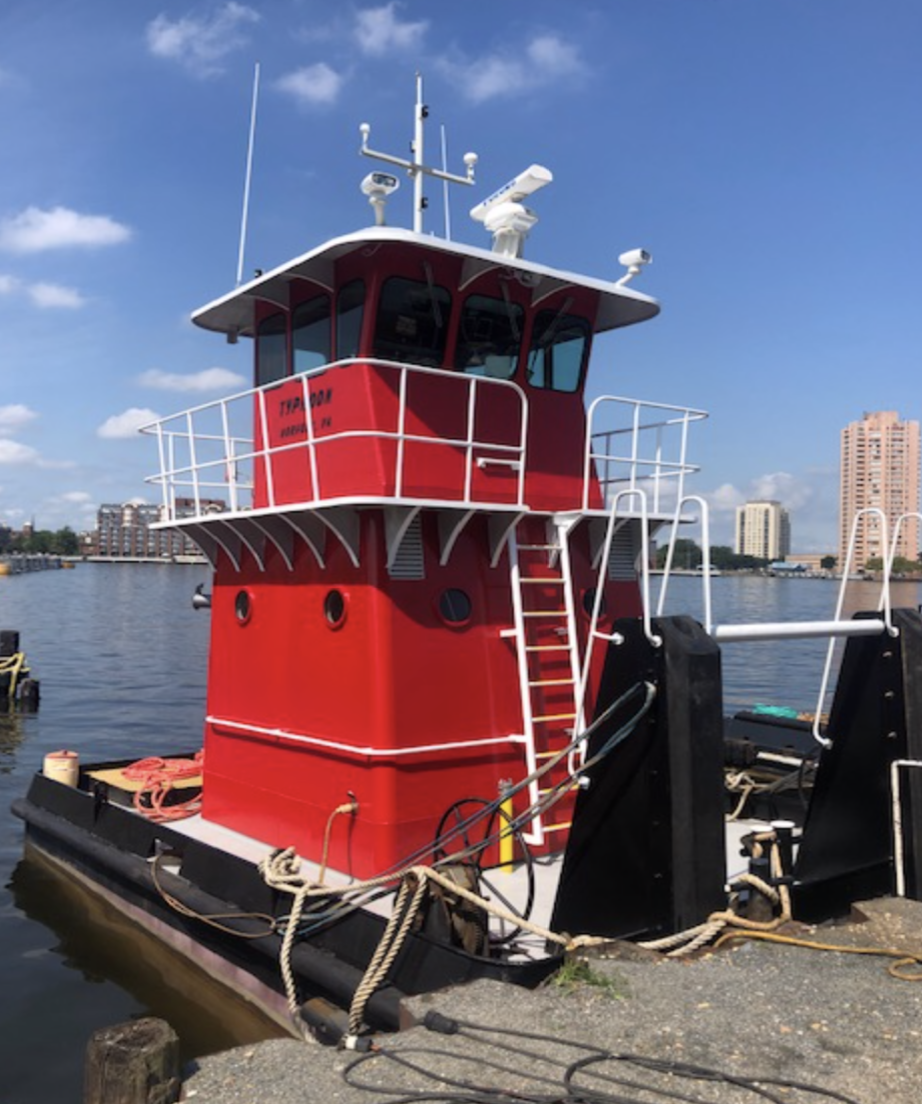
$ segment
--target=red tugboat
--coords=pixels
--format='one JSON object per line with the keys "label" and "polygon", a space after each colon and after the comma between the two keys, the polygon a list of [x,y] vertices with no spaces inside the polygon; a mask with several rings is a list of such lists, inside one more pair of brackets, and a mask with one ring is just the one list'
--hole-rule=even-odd
{"label": "red tugboat", "polygon": [[[586,759],[586,739],[615,620],[643,616],[636,566],[656,525],[671,519],[682,497],[688,428],[703,413],[610,397],[583,405],[590,351],[595,335],[654,318],[659,305],[626,285],[649,258],[641,249],[621,257],[629,271],[615,282],[558,271],[523,258],[524,242],[537,217],[521,202],[553,179],[535,164],[471,211],[494,240],[490,250],[422,234],[425,176],[473,184],[474,154],[462,177],[423,164],[423,107],[419,84],[413,161],[371,151],[364,125],[362,152],[407,170],[414,184],[414,230],[385,226],[385,204],[399,180],[376,170],[362,182],[377,225],[327,242],[196,311],[193,322],[232,341],[253,339],[254,388],[166,419],[147,429],[157,438],[165,518],[193,538],[214,568],[205,746],[174,785],[119,762],[85,766],[72,790],[40,776],[16,811],[27,821],[28,842],[160,935],[286,1021],[276,958],[289,960],[288,1003],[325,1027],[353,1002],[409,871],[424,865],[459,883],[459,896],[443,883],[409,924],[409,940],[361,1013],[370,1025],[396,1026],[398,996],[485,973],[534,984],[557,965],[539,937],[520,943],[529,914],[547,925],[562,856]],[[230,911],[244,913],[239,940],[207,918]],[[640,693],[630,705],[639,716],[648,706]],[[293,891],[302,920],[291,919]]]}
{"label": "red tugboat", "polygon": [[385,226],[385,206],[398,178],[375,170],[362,183],[377,225],[331,240],[196,311],[194,323],[254,348],[254,388],[154,424],[166,521],[191,535],[214,568],[205,752],[180,763],[84,765],[74,788],[40,775],[15,810],[27,823],[27,844],[291,1027],[293,1017],[327,1034],[399,1026],[401,997],[481,975],[535,985],[557,967],[562,931],[631,936],[675,930],[724,905],[723,748],[718,649],[698,625],[651,622],[646,585],[650,535],[687,514],[688,432],[703,412],[609,396],[583,404],[590,351],[595,335],[652,319],[659,305],[627,285],[650,257],[640,249],[620,257],[628,272],[615,282],[559,271],[524,258],[524,243],[537,218],[522,201],[552,180],[548,170],[534,165],[471,211],[494,239],[490,250],[422,234],[425,176],[472,184],[475,156],[457,178],[424,165],[421,94],[411,162],[373,152],[364,126],[362,152],[407,170],[414,184],[414,230]]}

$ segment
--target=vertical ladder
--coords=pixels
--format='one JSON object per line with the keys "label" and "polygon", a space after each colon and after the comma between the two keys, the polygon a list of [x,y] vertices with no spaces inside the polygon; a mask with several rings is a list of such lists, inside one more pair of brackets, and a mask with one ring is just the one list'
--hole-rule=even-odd
{"label": "vertical ladder", "polygon": [[[571,743],[574,733],[584,727],[579,704],[580,664],[566,524],[539,517],[523,518],[509,538],[509,552],[514,623],[527,767],[530,774]],[[572,818],[572,809],[575,795],[571,793],[554,805],[547,816],[537,812],[523,836],[528,845],[553,851],[562,849]],[[529,804],[534,805],[552,789],[571,778],[567,757],[529,787]]]}

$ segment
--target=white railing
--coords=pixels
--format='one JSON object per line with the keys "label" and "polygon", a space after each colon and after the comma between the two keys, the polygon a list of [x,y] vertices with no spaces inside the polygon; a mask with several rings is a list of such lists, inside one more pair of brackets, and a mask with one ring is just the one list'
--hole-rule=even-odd
{"label": "white railing", "polygon": [[615,396],[602,396],[592,401],[587,414],[588,425],[584,465],[584,510],[591,505],[589,498],[594,471],[601,488],[603,507],[607,509],[615,498],[623,492],[643,491],[651,517],[660,517],[673,512],[676,504],[685,497],[685,478],[700,469],[688,461],[688,437],[691,424],[708,417],[705,411]]}
{"label": "white railing", "polygon": [[[524,504],[525,453],[528,428],[528,404],[522,389],[513,382],[376,359],[365,358],[345,360],[196,407],[145,426],[141,431],[157,438],[161,471],[146,481],[161,486],[164,506],[170,520],[185,516],[198,517],[223,510],[237,511],[253,509],[258,474],[266,507],[278,507],[283,459],[300,452],[307,458],[302,497],[293,500],[286,490],[285,505],[295,501],[312,504],[334,496],[325,492],[322,455],[334,442],[366,439],[394,442],[395,462],[384,478],[392,487],[387,497],[423,497],[410,487],[406,447],[412,444],[454,450],[463,456],[463,475],[447,494],[454,501],[465,504],[477,500],[474,486],[477,473],[496,467],[514,474],[508,497],[510,505]],[[367,399],[367,425],[353,424],[348,428],[317,433],[313,419],[325,416],[325,396],[359,367],[387,376],[392,373],[396,407],[383,415],[391,425],[373,424],[382,415],[373,398]],[[452,438],[408,431],[410,414],[426,415],[426,401],[415,404],[408,394],[414,376],[446,380],[446,387],[467,389],[462,434]],[[479,413],[490,403],[489,392],[500,387],[514,396],[517,413],[511,436],[497,440],[474,436]],[[270,415],[270,401],[279,389],[287,389],[284,401],[297,421],[295,440],[268,445],[279,426]],[[357,474],[353,495],[371,493]]]}

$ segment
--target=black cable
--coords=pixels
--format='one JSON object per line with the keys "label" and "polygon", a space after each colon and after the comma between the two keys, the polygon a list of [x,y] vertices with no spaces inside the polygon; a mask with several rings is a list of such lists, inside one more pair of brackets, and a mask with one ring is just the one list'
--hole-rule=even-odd
{"label": "black cable", "polygon": [[[638,1080],[638,1070],[666,1079],[680,1078],[705,1084],[726,1085],[775,1104],[791,1104],[790,1090],[849,1104],[859,1104],[854,1099],[834,1091],[794,1080],[769,1077],[748,1077],[684,1062],[632,1054],[618,1054],[594,1045],[516,1029],[494,1027],[451,1018],[432,1011],[424,1019],[424,1027],[444,1035],[462,1034],[471,1042],[483,1044],[526,1060],[524,1067],[511,1067],[483,1056],[458,1053],[434,1047],[407,1047],[398,1051],[382,1048],[359,1057],[343,1071],[344,1080],[351,1086],[388,1095],[391,1104],[509,1104],[650,1104],[654,1100],[677,1101],[687,1104],[708,1104],[706,1097]],[[425,1066],[407,1054],[476,1062],[478,1067],[513,1075],[535,1085],[536,1091],[522,1091],[471,1082]],[[375,1058],[391,1061],[399,1067],[447,1087],[451,1091],[389,1088],[354,1077],[354,1071]],[[583,1055],[570,1063],[521,1045],[524,1041],[584,1051]],[[597,1068],[603,1063],[620,1063],[633,1068],[634,1076],[619,1076]],[[535,1072],[535,1060],[563,1071],[560,1081]],[[586,1073],[600,1083],[599,1087],[577,1084],[578,1075]]]}
{"label": "black cable", "polygon": [[[610,736],[596,754],[581,767],[579,773],[583,773],[607,755],[621,742],[629,736],[652,705],[656,690],[649,684],[639,682],[631,686],[565,748],[559,754],[560,760],[590,738],[615,712],[633,697],[646,690],[644,701],[633,716]],[[523,780],[512,786],[509,791],[491,801],[480,810],[459,823],[444,836],[418,849],[383,872],[380,877],[394,876],[395,882],[407,868],[411,867],[432,853],[437,846],[443,848],[471,829],[484,817],[500,809],[501,803],[522,790],[527,785]],[[364,895],[331,907],[328,912],[314,918],[298,931],[305,937],[322,929],[351,912],[363,907],[363,902],[385,895],[394,890],[378,887]],[[536,804],[512,819],[498,832],[476,844],[476,849],[481,852],[497,840],[506,831],[518,832],[538,814],[555,802],[560,791],[573,783],[570,777],[556,786]],[[457,862],[466,852],[456,852],[450,857]]]}

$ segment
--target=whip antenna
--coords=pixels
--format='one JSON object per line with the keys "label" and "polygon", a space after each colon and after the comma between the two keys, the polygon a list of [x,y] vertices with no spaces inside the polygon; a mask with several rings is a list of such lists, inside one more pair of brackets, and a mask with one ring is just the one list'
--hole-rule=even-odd
{"label": "whip antenna", "polygon": [[237,276],[237,286],[241,284],[243,276],[244,253],[247,223],[254,143],[260,67],[258,61],[255,65],[246,167],[238,259]]}

